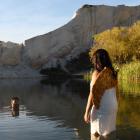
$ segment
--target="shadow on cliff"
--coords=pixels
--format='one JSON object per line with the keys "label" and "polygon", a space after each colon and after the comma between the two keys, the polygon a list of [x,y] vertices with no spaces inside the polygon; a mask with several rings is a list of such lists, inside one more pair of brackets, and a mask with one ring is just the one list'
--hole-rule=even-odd
{"label": "shadow on cliff", "polygon": [[67,62],[65,66],[66,70],[65,70],[58,64],[57,63],[57,67],[55,67],[43,69],[40,70],[40,74],[48,77],[49,79],[56,80],[62,78],[60,79],[75,78],[83,78],[83,75],[82,74],[78,74],[82,72],[83,74],[85,71],[89,71],[92,67],[92,65],[90,61],[89,54],[89,50],[87,51],[82,53],[75,58],[72,59],[68,61]]}
{"label": "shadow on cliff", "polygon": [[40,74],[46,76],[51,80],[59,80],[60,78],[63,79],[70,78],[71,76],[71,74],[58,67],[54,68],[52,68],[42,69],[40,70]]}

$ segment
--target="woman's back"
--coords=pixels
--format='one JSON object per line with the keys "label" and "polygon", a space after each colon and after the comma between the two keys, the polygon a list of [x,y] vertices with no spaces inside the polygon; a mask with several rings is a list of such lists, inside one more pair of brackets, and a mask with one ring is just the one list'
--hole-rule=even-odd
{"label": "woman's back", "polygon": [[[91,134],[95,134],[97,132],[101,135],[106,135],[115,130],[116,130],[116,116],[118,107],[116,95],[116,86],[109,88],[105,90],[104,91],[101,98],[100,103],[100,105],[98,109],[97,109],[94,104],[91,110]],[[90,85],[90,90],[95,90],[91,88],[94,88],[94,84],[96,84],[95,80],[94,82],[95,77],[92,78]],[[99,89],[104,88],[99,86],[102,86],[102,82],[98,83],[99,87]],[[105,83],[107,84],[107,81],[103,81]],[[103,78],[102,80],[104,80]],[[91,92],[93,91],[89,91]],[[96,94],[98,94],[97,92]]]}
{"label": "woman's back", "polygon": [[117,111],[118,106],[117,102],[116,93],[116,88],[115,87],[105,90],[104,94],[103,94],[100,104],[100,108],[98,109],[105,113],[109,113],[110,112],[111,113],[115,111],[116,110]]}
{"label": "woman's back", "polygon": [[116,121],[117,107],[118,109],[116,96],[117,82],[117,73],[113,68],[111,60],[107,51],[103,49],[97,49],[93,54],[91,59],[93,63],[94,67],[95,70],[93,74],[92,79],[90,86],[90,94],[89,94],[85,112],[84,117],[84,119],[86,123],[90,122],[91,124],[91,134],[96,136],[103,135],[103,136],[107,135],[113,131],[116,130]]}

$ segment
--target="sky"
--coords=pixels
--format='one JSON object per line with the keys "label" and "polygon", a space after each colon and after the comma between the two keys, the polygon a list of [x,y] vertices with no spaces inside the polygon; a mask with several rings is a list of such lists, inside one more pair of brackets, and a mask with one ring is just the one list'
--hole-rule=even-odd
{"label": "sky", "polygon": [[138,5],[140,5],[140,0],[0,0],[0,40],[3,41],[10,41],[18,43],[24,43],[25,40],[34,37],[38,35],[44,34],[48,32],[56,29],[62,26],[68,22],[70,21],[74,14],[81,6],[85,4],[98,5],[102,4],[109,5],[119,5],[123,4],[131,6]]}

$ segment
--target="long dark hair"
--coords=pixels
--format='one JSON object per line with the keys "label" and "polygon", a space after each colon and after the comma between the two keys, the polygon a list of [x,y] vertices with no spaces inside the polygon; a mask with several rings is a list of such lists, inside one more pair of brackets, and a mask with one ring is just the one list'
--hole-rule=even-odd
{"label": "long dark hair", "polygon": [[105,68],[103,67],[107,67],[111,69],[112,70],[112,74],[114,78],[117,78],[117,73],[114,69],[112,65],[112,63],[108,53],[105,49],[98,49],[98,51],[97,49],[93,55],[92,61],[94,65],[94,69],[98,71],[99,72],[100,72]]}

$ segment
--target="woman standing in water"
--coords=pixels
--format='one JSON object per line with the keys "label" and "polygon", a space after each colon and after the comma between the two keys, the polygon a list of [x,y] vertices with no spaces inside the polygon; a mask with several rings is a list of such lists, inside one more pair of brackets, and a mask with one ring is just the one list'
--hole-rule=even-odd
{"label": "woman standing in water", "polygon": [[94,69],[95,69],[92,75],[92,79],[90,85],[90,91],[88,99],[85,113],[84,118],[85,122],[88,123],[90,122],[91,128],[91,139],[95,139],[96,137],[100,138],[101,137],[106,137],[113,132],[115,132],[116,128],[116,121],[117,109],[118,107],[116,95],[117,85],[117,74],[114,69],[111,62],[109,55],[107,51],[103,49],[98,49],[93,55],[93,56],[92,60],[94,65]]}

